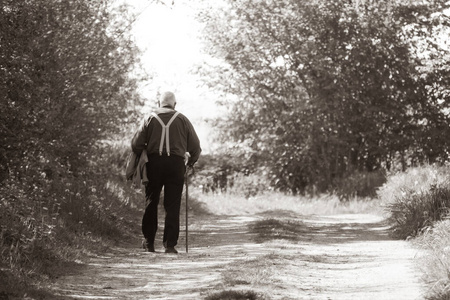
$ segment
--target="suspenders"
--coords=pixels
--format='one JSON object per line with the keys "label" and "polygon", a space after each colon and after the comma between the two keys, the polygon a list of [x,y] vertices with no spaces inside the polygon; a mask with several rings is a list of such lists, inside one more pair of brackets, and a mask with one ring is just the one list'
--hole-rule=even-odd
{"label": "suspenders", "polygon": [[157,114],[153,112],[152,116],[156,118],[161,125],[162,127],[162,131],[160,143],[159,152],[160,156],[161,156],[163,151],[164,139],[166,140],[166,147],[167,155],[170,156],[170,152],[169,133],[169,128],[172,123],[175,119],[178,116],[179,112],[175,112],[175,113],[166,125],[164,123],[161,119]]}

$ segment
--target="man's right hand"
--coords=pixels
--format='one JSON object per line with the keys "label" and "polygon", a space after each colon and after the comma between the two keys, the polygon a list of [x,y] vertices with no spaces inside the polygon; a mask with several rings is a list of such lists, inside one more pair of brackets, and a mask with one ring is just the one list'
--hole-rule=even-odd
{"label": "man's right hand", "polygon": [[189,177],[189,175],[194,175],[195,173],[195,169],[194,165],[187,165],[186,173]]}

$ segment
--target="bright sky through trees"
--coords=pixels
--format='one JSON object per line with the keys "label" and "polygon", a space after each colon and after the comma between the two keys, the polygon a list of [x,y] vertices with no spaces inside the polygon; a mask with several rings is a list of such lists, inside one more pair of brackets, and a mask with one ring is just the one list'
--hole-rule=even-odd
{"label": "bright sky through trees", "polygon": [[188,1],[177,1],[172,5],[171,1],[167,1],[167,5],[150,3],[150,0],[124,0],[131,6],[138,17],[133,26],[136,42],[143,51],[142,61],[145,68],[155,78],[142,89],[142,94],[149,99],[155,99],[157,91],[171,90],[175,92],[179,101],[177,108],[192,120],[204,145],[207,146],[208,126],[203,122],[203,118],[208,118],[215,115],[217,110],[214,99],[203,89],[199,87],[198,77],[190,72],[196,65],[200,64],[202,60],[200,43],[198,37],[200,26],[195,20],[193,10],[190,6]]}

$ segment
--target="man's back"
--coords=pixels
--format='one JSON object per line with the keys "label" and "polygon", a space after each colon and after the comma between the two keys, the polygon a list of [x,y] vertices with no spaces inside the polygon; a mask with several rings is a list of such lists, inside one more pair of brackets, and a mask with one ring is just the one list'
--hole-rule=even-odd
{"label": "man's back", "polygon": [[166,91],[161,97],[161,108],[156,109],[148,119],[147,117],[132,139],[132,150],[139,155],[145,148],[148,154],[147,171],[149,181],[146,187],[146,207],[142,221],[142,230],[144,237],[143,246],[147,251],[155,252],[154,244],[156,232],[158,228],[158,205],[162,188],[164,188],[164,208],[166,213],[163,240],[166,253],[177,253],[174,247],[177,245],[180,227],[179,220],[180,206],[186,168],[184,159],[187,151],[190,155],[187,164],[192,167],[199,157],[201,151],[199,139],[190,121],[182,114],[175,111],[176,101],[175,94]]}
{"label": "man's back", "polygon": [[[164,139],[162,154],[167,155],[168,151],[172,155],[180,156],[184,158],[186,152],[189,152],[191,156],[189,163],[192,164],[196,162],[201,152],[200,143],[197,135],[190,121],[183,114],[179,113],[169,126],[169,142],[170,148],[167,152],[167,144]],[[163,128],[159,121],[153,115],[152,117],[147,118],[143,125],[136,133],[133,139],[132,144],[133,151],[138,154],[145,148],[147,151],[148,155],[159,155],[161,142],[163,138]],[[169,122],[176,112],[174,109],[166,108],[157,108],[154,112],[161,120],[165,125]]]}

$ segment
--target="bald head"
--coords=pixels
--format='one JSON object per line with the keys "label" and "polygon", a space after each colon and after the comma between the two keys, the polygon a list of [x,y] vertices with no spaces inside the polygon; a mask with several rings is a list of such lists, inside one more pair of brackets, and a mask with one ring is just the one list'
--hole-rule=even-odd
{"label": "bald head", "polygon": [[160,106],[163,107],[169,107],[173,109],[175,108],[176,103],[176,99],[174,93],[167,91],[162,94],[160,98]]}

